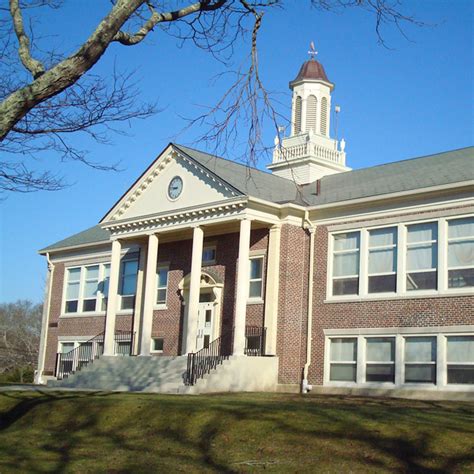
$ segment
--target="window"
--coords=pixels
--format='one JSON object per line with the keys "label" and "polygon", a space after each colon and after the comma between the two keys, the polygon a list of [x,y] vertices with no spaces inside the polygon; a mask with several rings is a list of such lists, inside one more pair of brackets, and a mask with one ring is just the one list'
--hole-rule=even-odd
{"label": "window", "polygon": [[351,295],[358,294],[359,288],[359,271],[360,249],[360,232],[352,232],[334,235],[333,270],[333,295]]}
{"label": "window", "polygon": [[157,273],[157,305],[166,305],[167,301],[168,276],[169,270],[168,266],[159,266]]}
{"label": "window", "polygon": [[78,307],[80,290],[80,286],[81,268],[71,268],[67,270],[68,277],[67,282],[66,296],[65,313],[75,313],[78,311]]}
{"label": "window", "polygon": [[384,229],[378,229],[369,231],[368,281],[368,293],[392,292],[396,291],[397,252],[397,228],[386,228]]}
{"label": "window", "polygon": [[447,339],[447,384],[474,384],[474,336],[449,336]]}
{"label": "window", "polygon": [[106,309],[106,298],[108,290],[109,264],[98,264],[79,267],[69,268],[66,271],[66,282],[64,312],[67,314],[76,313],[88,313]]}
{"label": "window", "polygon": [[152,338],[152,346],[151,351],[154,352],[163,352],[164,344],[164,339],[162,338]]}
{"label": "window", "polygon": [[61,352],[63,355],[61,358],[60,366],[59,368],[61,372],[70,372],[73,370],[74,354],[70,351],[73,351],[75,347],[75,342],[61,342]]}
{"label": "window", "polygon": [[103,278],[101,291],[103,295],[102,302],[102,310],[106,312],[107,306],[107,300],[109,288],[110,278],[110,264],[105,264],[104,267],[103,274]]}
{"label": "window", "polygon": [[263,295],[263,257],[254,257],[250,259],[250,273],[249,294],[249,298],[254,299],[262,299]]}
{"label": "window", "polygon": [[99,279],[99,265],[85,267],[85,278],[83,296],[83,304],[82,311],[87,312],[96,311],[98,289]]}
{"label": "window", "polygon": [[448,221],[448,288],[474,287],[474,217],[467,218]]}
{"label": "window", "polygon": [[216,246],[207,246],[203,248],[202,261],[203,264],[214,264],[216,261]]}
{"label": "window", "polygon": [[405,383],[427,383],[436,384],[436,370],[437,348],[435,337],[407,337],[405,340]]}
{"label": "window", "polygon": [[417,224],[407,226],[407,291],[409,291],[437,289],[437,222]]}
{"label": "window", "polygon": [[299,134],[302,130],[301,131],[302,100],[301,96],[297,96],[296,99],[295,103],[294,132],[295,134]]}
{"label": "window", "polygon": [[309,132],[311,130],[316,133],[316,127],[317,105],[317,100],[314,95],[310,95],[307,100],[306,121],[306,132]]}
{"label": "window", "polygon": [[382,337],[366,338],[366,382],[386,382],[395,383],[395,338]]}
{"label": "window", "polygon": [[356,382],[357,370],[357,338],[334,338],[330,340],[330,381]]}
{"label": "window", "polygon": [[138,260],[128,260],[122,262],[121,271],[121,283],[120,288],[121,302],[121,306],[120,306],[122,310],[130,309],[134,308],[137,280],[138,264]]}

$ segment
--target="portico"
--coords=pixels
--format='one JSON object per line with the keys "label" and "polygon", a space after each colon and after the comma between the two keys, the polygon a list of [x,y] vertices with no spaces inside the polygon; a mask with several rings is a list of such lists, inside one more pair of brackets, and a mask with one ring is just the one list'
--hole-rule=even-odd
{"label": "portico", "polygon": [[[278,302],[279,236],[280,226],[247,214],[243,208],[239,214],[215,223],[210,220],[192,224],[177,230],[170,228],[162,228],[142,234],[133,233],[113,236],[104,342],[104,355],[115,355],[115,344],[114,340],[120,288],[121,254],[124,246],[137,242],[140,249],[133,321],[133,331],[135,343],[135,353],[139,356],[151,356],[153,316],[156,311],[158,258],[161,245],[191,240],[190,271],[184,275],[178,286],[168,288],[171,294],[178,292],[182,303],[182,323],[180,333],[180,356],[193,353],[207,346],[225,332],[233,331],[232,354],[242,356],[246,354],[246,319],[249,294],[251,240],[252,231],[268,231],[268,243],[260,253],[265,256],[265,268],[262,272],[262,332],[266,326],[267,335],[265,353],[275,355]],[[212,273],[212,266],[204,269],[202,260],[205,240],[238,235],[238,248],[235,261],[227,266],[236,268],[232,271],[227,270],[228,275],[234,275],[233,282],[228,276],[226,282],[217,275]],[[228,314],[233,312],[232,321],[222,319],[223,307],[226,303],[223,297],[226,283],[236,290],[234,308],[226,308]],[[176,319],[181,317],[177,312]]]}

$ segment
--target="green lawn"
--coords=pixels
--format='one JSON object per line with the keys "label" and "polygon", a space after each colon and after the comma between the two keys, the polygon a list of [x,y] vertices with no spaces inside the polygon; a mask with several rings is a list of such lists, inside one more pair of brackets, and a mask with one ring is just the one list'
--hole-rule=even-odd
{"label": "green lawn", "polygon": [[0,392],[0,472],[167,472],[243,472],[267,470],[274,472],[474,472],[474,403],[448,402],[427,402],[389,399],[273,394],[231,394],[208,396],[167,396],[147,394],[129,394],[54,392],[6,392]]}

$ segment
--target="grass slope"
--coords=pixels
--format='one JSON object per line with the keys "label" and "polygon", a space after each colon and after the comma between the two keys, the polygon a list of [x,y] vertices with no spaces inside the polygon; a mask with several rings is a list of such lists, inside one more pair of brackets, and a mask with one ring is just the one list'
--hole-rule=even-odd
{"label": "grass slope", "polygon": [[275,394],[232,394],[208,396],[167,396],[147,394],[130,394],[54,392],[2,392],[0,396],[0,473],[17,472],[241,472],[268,470],[274,472],[474,472],[474,403],[428,402],[402,400]]}

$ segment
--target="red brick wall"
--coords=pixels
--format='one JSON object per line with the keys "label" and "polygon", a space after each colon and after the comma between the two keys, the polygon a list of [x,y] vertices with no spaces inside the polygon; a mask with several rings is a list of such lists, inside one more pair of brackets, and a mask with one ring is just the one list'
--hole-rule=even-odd
{"label": "red brick wall", "polygon": [[307,301],[309,256],[309,234],[302,228],[284,224],[281,231],[280,272],[280,281],[278,315],[277,346],[277,354],[279,358],[279,383],[286,384],[294,384],[299,383],[306,358]]}
{"label": "red brick wall", "polygon": [[[328,228],[319,225],[316,232],[315,245],[314,279],[313,322],[312,363],[309,376],[310,383],[319,385],[323,383],[324,357],[324,329],[403,327],[429,327],[474,324],[474,296],[456,296],[428,298],[414,298],[358,302],[325,303],[327,280]],[[401,217],[401,221],[407,218]]]}

